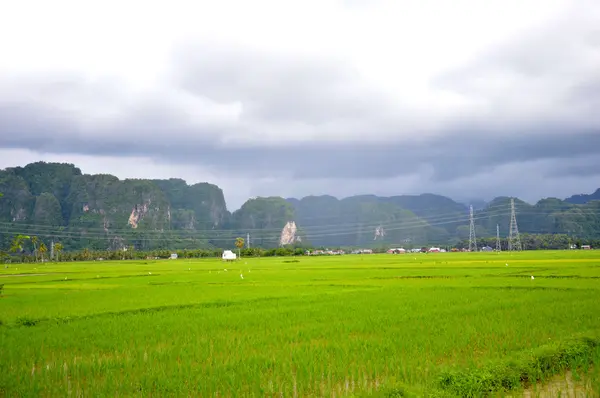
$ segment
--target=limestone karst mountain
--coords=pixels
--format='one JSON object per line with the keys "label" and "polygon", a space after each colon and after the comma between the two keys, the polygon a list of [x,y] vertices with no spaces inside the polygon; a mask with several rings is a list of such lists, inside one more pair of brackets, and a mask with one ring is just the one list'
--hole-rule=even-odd
{"label": "limestone karst mountain", "polygon": [[[135,179],[121,180],[108,174],[88,175],[72,164],[36,162],[25,166],[0,170],[0,190],[4,195],[0,200],[0,248],[6,249],[16,234],[32,234],[44,239],[60,240],[66,250],[83,248],[102,249],[130,246],[141,249],[167,248],[172,249],[215,247],[232,247],[235,238],[250,235],[253,246],[274,247],[282,245],[307,245],[327,247],[349,246],[451,244],[468,237],[468,206],[443,196],[430,194],[384,197],[361,195],[340,199],[326,195],[300,198],[262,197],[249,199],[236,211],[230,212],[227,208],[223,191],[216,185],[205,183],[189,185],[182,179],[155,180]],[[566,200],[547,198],[532,205],[516,199],[520,232],[562,234],[584,238],[600,236],[600,190],[590,195],[576,195]],[[481,237],[495,237],[496,225],[507,231],[510,211],[509,197],[499,197],[489,202],[475,213],[477,235]]]}

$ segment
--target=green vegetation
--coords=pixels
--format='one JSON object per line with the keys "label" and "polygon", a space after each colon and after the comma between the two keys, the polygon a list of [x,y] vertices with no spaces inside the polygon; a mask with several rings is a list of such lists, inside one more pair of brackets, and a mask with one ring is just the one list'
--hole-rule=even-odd
{"label": "green vegetation", "polygon": [[[297,226],[296,236],[306,246],[335,248],[342,247],[379,247],[464,246],[469,234],[468,207],[444,196],[430,194],[381,197],[373,195],[362,195],[339,199],[329,196],[310,196],[299,199],[275,197],[251,198],[235,211],[228,211],[223,192],[218,186],[207,183],[189,185],[181,179],[156,180],[134,179],[121,180],[111,175],[85,175],[72,164],[36,162],[25,166],[0,170],[0,191],[5,194],[0,203],[0,249],[8,249],[15,235],[38,236],[47,246],[52,240],[61,242],[66,252],[86,249],[94,251],[116,250],[132,246],[138,251],[231,248],[236,237],[251,233],[252,247],[273,248],[278,246],[283,227],[292,220]],[[536,237],[525,244],[530,249],[563,249],[578,242],[600,243],[600,203],[598,191],[591,195],[579,195],[566,199],[546,198],[532,205],[515,199],[520,232]],[[500,196],[475,211],[476,234],[480,242],[495,245],[496,225],[500,226],[501,237],[507,237],[510,212],[510,198]]]}
{"label": "green vegetation", "polygon": [[272,396],[280,392],[285,396],[476,396],[512,394],[567,371],[586,382],[590,391],[600,391],[600,284],[600,252],[582,251],[499,253],[459,253],[250,258],[226,264],[216,259],[147,260],[14,264],[0,270],[4,291],[0,303],[0,396],[133,395]]}

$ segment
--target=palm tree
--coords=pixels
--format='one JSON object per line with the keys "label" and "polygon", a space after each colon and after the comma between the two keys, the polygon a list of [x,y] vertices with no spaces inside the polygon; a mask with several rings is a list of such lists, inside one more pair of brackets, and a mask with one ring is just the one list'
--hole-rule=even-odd
{"label": "palm tree", "polygon": [[30,237],[25,235],[20,235],[20,234],[16,236],[15,237],[11,243],[10,251],[16,253],[18,252],[22,254],[22,262],[23,260],[23,242],[26,240],[30,239]]}
{"label": "palm tree", "polygon": [[235,241],[235,245],[238,249],[238,257],[241,257],[241,248],[243,248],[245,244],[244,238],[238,237]]}
{"label": "palm tree", "polygon": [[35,260],[37,263],[37,256],[38,252],[37,248],[38,238],[39,237],[33,236],[31,237],[31,241],[33,245],[34,249],[34,254]]}
{"label": "palm tree", "polygon": [[44,262],[44,255],[47,251],[47,249],[46,245],[42,242],[40,245],[39,249],[41,256],[41,261]]}
{"label": "palm tree", "polygon": [[63,246],[60,242],[59,242],[55,244],[54,247],[56,253],[56,257],[57,261],[60,261],[59,256],[62,251],[64,247]]}

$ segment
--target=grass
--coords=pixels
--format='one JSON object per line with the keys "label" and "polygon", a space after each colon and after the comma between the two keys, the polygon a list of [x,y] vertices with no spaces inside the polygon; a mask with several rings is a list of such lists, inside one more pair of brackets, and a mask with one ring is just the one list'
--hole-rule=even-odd
{"label": "grass", "polygon": [[159,396],[271,396],[281,393],[285,396],[471,396],[516,394],[568,371],[586,379],[592,390],[599,391],[600,331],[600,252],[594,251],[383,255],[298,258],[297,263],[285,258],[244,259],[228,264],[212,259],[41,264],[17,265],[0,270],[0,281],[5,287],[0,302],[0,396],[130,395]]}

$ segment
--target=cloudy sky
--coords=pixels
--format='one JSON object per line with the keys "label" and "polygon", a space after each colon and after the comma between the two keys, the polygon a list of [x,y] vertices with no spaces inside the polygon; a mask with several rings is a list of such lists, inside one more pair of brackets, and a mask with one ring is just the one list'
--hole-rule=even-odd
{"label": "cloudy sky", "polygon": [[596,0],[419,0],[196,0],[144,1],[22,0],[4,3],[0,17],[0,169],[39,160],[75,163],[86,173],[111,173],[120,177],[185,178],[189,183],[208,181],[223,187],[230,209],[238,208],[249,196],[331,194],[338,196],[366,193],[386,195],[433,192],[460,199],[515,195],[532,202],[546,196],[563,197],[600,188],[600,2]]}

